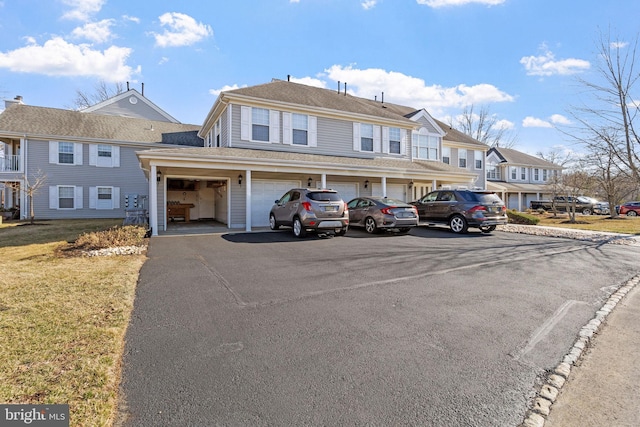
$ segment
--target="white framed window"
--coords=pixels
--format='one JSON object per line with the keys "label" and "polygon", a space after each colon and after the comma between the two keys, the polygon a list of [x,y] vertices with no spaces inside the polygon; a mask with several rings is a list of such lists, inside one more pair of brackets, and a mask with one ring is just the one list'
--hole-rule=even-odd
{"label": "white framed window", "polygon": [[389,128],[389,154],[401,154],[401,132],[399,128]]}
{"label": "white framed window", "polygon": [[49,141],[49,163],[63,165],[82,165],[82,144],[76,143],[57,141]]}
{"label": "white framed window", "polygon": [[241,139],[243,140],[260,142],[275,143],[279,142],[280,134],[280,114],[278,111],[261,108],[241,106]]}
{"label": "white framed window", "polygon": [[58,185],[58,186],[49,186],[49,205],[50,209],[65,210],[82,209],[83,205],[83,190],[81,186]]}
{"label": "white framed window", "polygon": [[120,146],[115,146],[103,144],[89,144],[89,164],[93,166],[102,167],[120,167]]}
{"label": "white framed window", "polygon": [[517,168],[512,166],[511,168],[510,166],[510,171],[511,179],[513,180],[517,180]]}
{"label": "white framed window", "polygon": [[535,181],[539,181],[540,179],[539,169],[538,168],[534,168],[534,179]]}
{"label": "white framed window", "polygon": [[545,183],[548,179],[548,171],[547,169],[543,169],[543,181],[545,181]]}
{"label": "white framed window", "polygon": [[442,159],[443,163],[448,164],[452,163],[451,162],[451,148],[449,147],[443,146],[442,149]]}
{"label": "white framed window", "polygon": [[487,167],[486,172],[487,179],[494,180],[499,180],[500,178],[500,174],[499,169],[495,163],[489,163],[485,166]]}
{"label": "white framed window", "polygon": [[361,123],[353,123],[353,150],[359,152],[381,152],[382,139],[381,136],[381,126]]}
{"label": "white framed window", "polygon": [[308,115],[297,114],[293,113],[292,116],[292,144],[297,145],[308,145]]}
{"label": "white framed window", "polygon": [[374,152],[373,141],[373,125],[369,124],[361,124],[360,129],[360,151]]}
{"label": "white framed window", "polygon": [[484,151],[474,150],[474,159],[475,161],[474,166],[476,170],[481,170],[483,167]]}
{"label": "white framed window", "polygon": [[440,141],[440,137],[429,133],[426,128],[422,128],[416,133],[414,132],[412,137],[413,157],[417,159],[434,160],[439,160],[439,154],[438,156]]}
{"label": "white framed window", "polygon": [[526,169],[525,167],[521,167],[520,169],[521,179],[523,181],[525,181],[527,178]]}
{"label": "white framed window", "polygon": [[467,150],[465,149],[458,149],[458,167],[461,168],[466,168],[467,166]]}
{"label": "white framed window", "polygon": [[118,209],[120,206],[120,191],[119,187],[103,186],[89,187],[89,209],[106,210]]}

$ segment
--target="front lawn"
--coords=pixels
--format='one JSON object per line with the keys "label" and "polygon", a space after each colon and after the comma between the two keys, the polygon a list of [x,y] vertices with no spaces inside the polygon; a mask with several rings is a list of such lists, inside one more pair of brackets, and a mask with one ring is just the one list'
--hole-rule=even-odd
{"label": "front lawn", "polygon": [[559,227],[597,231],[640,235],[640,217],[634,217],[620,216],[616,218],[611,218],[610,216],[598,215],[585,216],[577,213],[575,217],[577,223],[573,224],[569,223],[569,215],[565,213],[558,213],[556,217],[551,213],[539,214],[535,212],[531,214],[541,219],[537,226],[546,226]]}

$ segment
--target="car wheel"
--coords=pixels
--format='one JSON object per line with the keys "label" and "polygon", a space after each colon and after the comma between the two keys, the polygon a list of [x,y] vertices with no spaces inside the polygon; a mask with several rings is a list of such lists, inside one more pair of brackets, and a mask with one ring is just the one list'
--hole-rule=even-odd
{"label": "car wheel", "polygon": [[626,213],[627,216],[632,216],[634,217],[638,215],[636,211],[631,210]]}
{"label": "car wheel", "polygon": [[460,215],[454,215],[449,221],[449,225],[451,230],[455,233],[465,233],[468,229],[468,225],[466,219]]}
{"label": "car wheel", "polygon": [[410,233],[408,232],[412,229],[409,227],[403,227],[405,228],[400,228],[398,233],[401,234],[405,234]]}
{"label": "car wheel", "polygon": [[582,210],[582,214],[585,215],[591,215],[592,213],[592,211],[588,208],[586,208]]}
{"label": "car wheel", "polygon": [[280,226],[279,225],[276,220],[274,215],[272,213],[269,218],[269,225],[271,230],[278,230]]}
{"label": "car wheel", "polygon": [[367,217],[365,220],[365,224],[364,222],[366,232],[372,234],[377,232],[377,226],[375,220],[371,217]]}
{"label": "car wheel", "polygon": [[307,233],[300,220],[298,217],[295,217],[293,223],[293,233],[296,237],[301,238],[305,237]]}
{"label": "car wheel", "polygon": [[480,227],[481,232],[487,234],[492,232],[496,229],[496,225],[492,225],[488,226]]}

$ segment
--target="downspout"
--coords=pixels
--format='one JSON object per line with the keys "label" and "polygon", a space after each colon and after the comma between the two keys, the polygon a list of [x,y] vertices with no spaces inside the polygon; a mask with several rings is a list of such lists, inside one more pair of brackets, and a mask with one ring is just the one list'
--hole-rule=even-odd
{"label": "downspout", "polygon": [[[23,220],[27,218],[28,199],[25,187],[27,180],[27,154],[27,136],[25,133],[21,141],[22,152],[21,155],[21,159],[23,174],[23,183],[21,184],[20,199],[20,216]],[[23,195],[24,194],[24,203],[22,203]]]}

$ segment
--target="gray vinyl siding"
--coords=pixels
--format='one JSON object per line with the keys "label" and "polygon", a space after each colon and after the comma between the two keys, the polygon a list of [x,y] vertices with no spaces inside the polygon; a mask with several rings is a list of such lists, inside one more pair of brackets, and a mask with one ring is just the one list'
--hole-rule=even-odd
{"label": "gray vinyl siding", "polygon": [[435,134],[439,133],[439,129],[438,131],[425,117],[420,117],[415,123],[419,123],[421,127],[425,127],[428,131],[429,133],[433,133]]}
{"label": "gray vinyl siding", "polygon": [[[29,140],[28,145],[28,176],[33,176],[40,168],[46,177],[46,183],[34,198],[35,217],[43,219],[99,218],[124,218],[125,214],[124,195],[130,193],[148,195],[148,182],[140,166],[135,153],[140,148],[120,147],[120,166],[112,168],[106,167],[98,167],[89,165],[89,143],[83,144],[83,165],[61,165],[49,163],[49,140]],[[64,210],[49,209],[49,187],[58,185],[79,186],[83,191],[83,209]],[[120,187],[120,208],[111,210],[99,209],[89,209],[89,187],[104,186]]]}
{"label": "gray vinyl siding", "polygon": [[229,135],[230,131],[228,121],[228,114],[229,110],[225,109],[221,116],[221,133],[220,146],[223,147],[228,147],[229,145]]}
{"label": "gray vinyl siding", "polygon": [[108,105],[102,107],[95,113],[113,115],[125,117],[131,117],[142,118],[155,121],[159,121],[172,122],[163,115],[139,99],[136,104],[132,104],[129,101],[129,96],[126,97],[121,99]]}
{"label": "gray vinyl siding", "polygon": [[246,177],[244,172],[241,172],[244,177],[243,183],[240,187],[236,178],[232,178],[230,183],[231,191],[231,213],[230,211],[231,221],[230,228],[244,228],[246,223],[246,216],[245,212],[246,204]]}
{"label": "gray vinyl siding", "polygon": [[[283,151],[299,153],[364,158],[388,157],[399,158],[410,158],[410,142],[407,143],[406,156],[392,155],[381,152],[362,152],[353,150],[353,121],[342,120],[317,116],[317,147],[290,145],[281,143],[256,142],[241,140],[241,106],[233,104],[232,112],[231,146],[235,148],[245,148],[269,151]],[[283,140],[282,112],[279,111],[280,122],[279,131],[279,141]],[[407,141],[410,141],[410,133],[407,129]]]}

